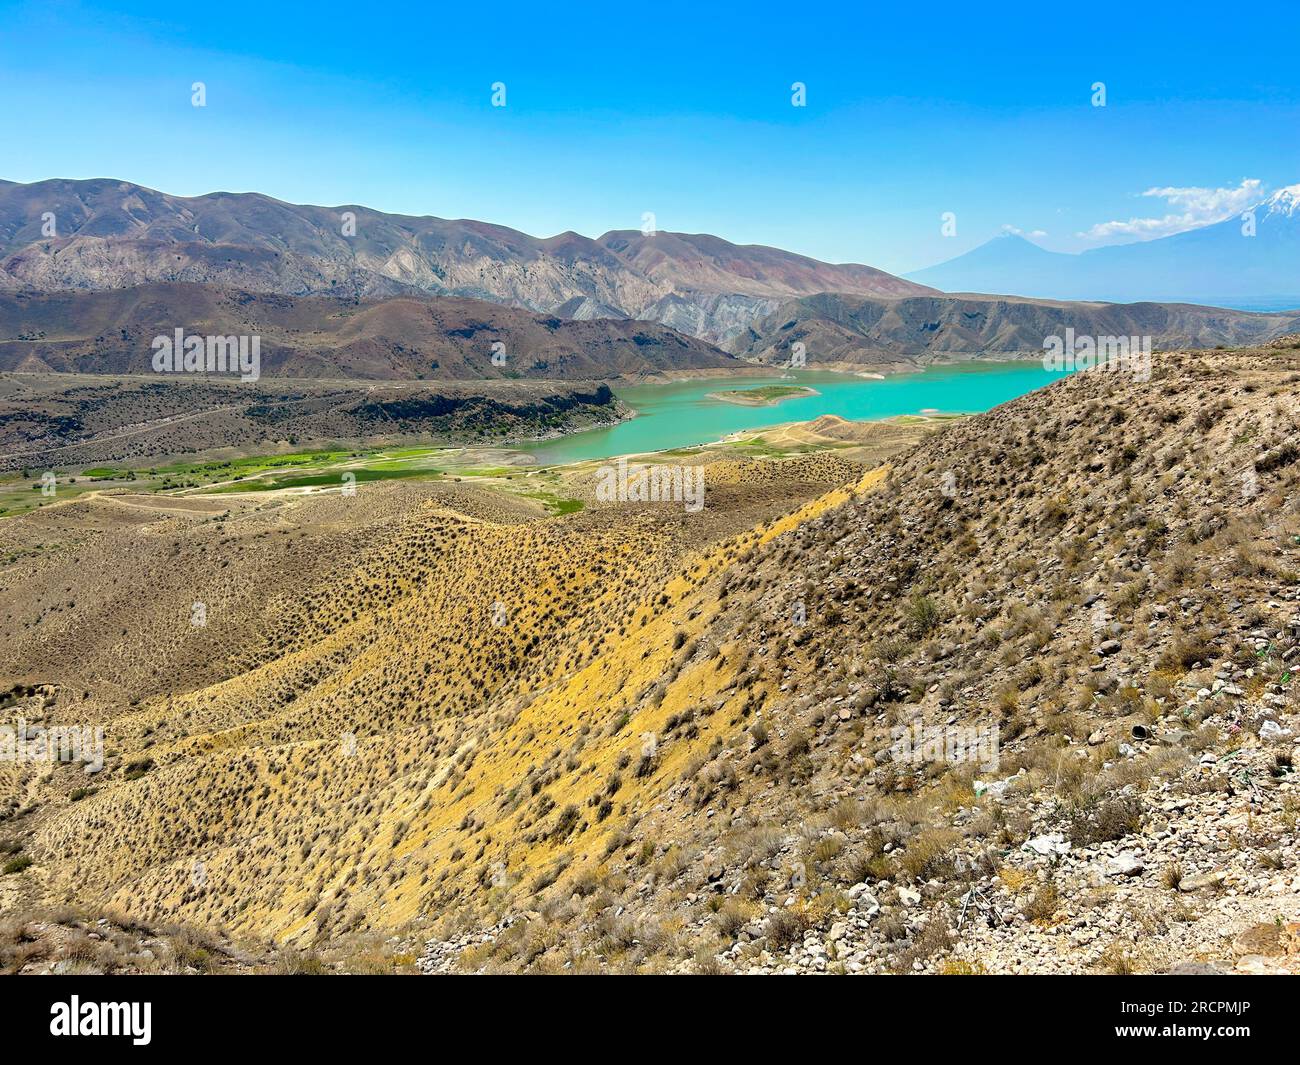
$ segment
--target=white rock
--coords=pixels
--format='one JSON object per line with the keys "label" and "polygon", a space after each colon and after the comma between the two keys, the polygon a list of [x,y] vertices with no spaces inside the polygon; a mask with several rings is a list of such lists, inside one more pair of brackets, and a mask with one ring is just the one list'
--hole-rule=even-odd
{"label": "white rock", "polygon": [[1141,874],[1145,867],[1141,859],[1131,851],[1124,851],[1108,861],[1107,872],[1112,875],[1129,876],[1136,876]]}
{"label": "white rock", "polygon": [[1062,833],[1057,832],[1043,835],[1027,840],[1022,848],[1042,856],[1053,856],[1069,853],[1070,845],[1064,838]]}

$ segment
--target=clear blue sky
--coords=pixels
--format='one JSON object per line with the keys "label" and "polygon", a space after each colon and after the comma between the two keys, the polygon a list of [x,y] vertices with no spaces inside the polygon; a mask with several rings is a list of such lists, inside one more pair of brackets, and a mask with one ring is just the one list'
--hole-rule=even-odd
{"label": "clear blue sky", "polygon": [[[257,190],[295,203],[360,203],[387,211],[492,220],[538,235],[638,227],[649,210],[661,229],[700,232],[903,272],[949,258],[1013,225],[1056,251],[1095,245],[1076,235],[1105,222],[1231,209],[1227,191],[1171,203],[1141,193],[1152,188],[1233,189],[1254,178],[1266,189],[1300,182],[1300,70],[1287,51],[1300,37],[1300,4],[1262,3],[1237,12],[1191,4],[839,4],[574,3],[543,5],[480,0],[453,5],[229,3],[0,3],[0,176],[24,182],[49,177],[118,177],[179,194]],[[807,107],[790,106],[794,81],[807,84]],[[207,85],[207,107],[191,107],[190,85]],[[491,84],[506,84],[507,107],[491,107]],[[957,215],[957,236],[942,237],[940,215]],[[1107,107],[1090,105],[1096,81],[1106,83]]]}

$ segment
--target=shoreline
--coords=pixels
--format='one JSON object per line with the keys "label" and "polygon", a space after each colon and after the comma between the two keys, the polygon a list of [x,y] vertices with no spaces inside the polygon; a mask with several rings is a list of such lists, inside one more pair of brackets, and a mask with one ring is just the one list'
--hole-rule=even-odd
{"label": "shoreline", "polygon": [[[1041,359],[1018,356],[985,357],[913,367],[910,372],[919,375],[928,373],[967,369],[977,373],[980,368],[1007,368],[1022,364],[1033,366],[1040,365]],[[878,424],[911,419],[939,422],[965,417],[978,411],[947,411],[933,407],[925,407],[915,412],[845,420],[851,423]],[[653,455],[724,443],[746,432],[768,430],[803,423],[789,422],[751,429],[734,430],[719,437],[657,449],[613,454],[609,458]],[[872,371],[821,368],[805,369],[800,374],[822,374],[846,379],[884,381],[907,375],[901,373],[883,374]],[[624,421],[640,416],[640,412],[631,407],[632,413],[615,424],[559,434],[559,438],[569,439],[587,432],[610,429]],[[590,459],[573,459],[563,462],[540,462],[525,445],[520,449],[540,467],[560,467],[594,460]],[[719,393],[708,393],[706,397],[743,408],[758,410],[778,405],[778,403],[739,403],[719,398]],[[641,378],[636,381],[642,387],[691,383],[686,380],[673,380],[657,377],[652,380]],[[779,373],[784,367],[772,367],[766,375],[777,381],[798,379],[791,375]],[[716,370],[694,371],[695,379],[720,376]],[[810,388],[808,393],[783,398],[805,398],[822,393]],[[548,441],[534,440],[527,443],[543,444]],[[815,415],[809,422],[825,415]],[[724,372],[721,376],[733,376]]]}
{"label": "shoreline", "polygon": [[[894,423],[899,424],[920,423],[937,426],[974,416],[969,413],[947,413],[932,409],[916,414],[899,414],[867,419],[849,419],[836,415],[818,415],[813,418],[731,431],[715,439],[704,440],[693,444],[614,454],[598,458],[573,459],[566,462],[552,463],[533,463],[537,469],[562,469],[587,465],[654,457],[676,452],[689,452],[738,442],[752,436],[760,436],[767,433],[788,431],[794,428],[807,427],[824,418],[834,418],[849,425],[880,426]],[[826,436],[828,442],[846,443]]]}
{"label": "shoreline", "polygon": [[[607,432],[642,416],[642,411],[616,395],[607,419],[572,428],[553,428],[536,436],[521,436],[512,431],[492,439],[456,439],[454,435],[438,438],[419,433],[383,433],[371,438],[325,435],[278,441],[269,447],[251,447],[222,444],[142,459],[138,457],[95,458],[90,465],[105,465],[138,472],[165,465],[197,465],[245,457],[290,456],[318,450],[343,450],[362,454],[392,447],[438,450],[490,450],[516,456],[521,466],[558,467],[585,460],[551,461],[533,450],[561,440],[576,439],[587,433]],[[773,386],[785,383],[802,391],[755,402],[724,395],[724,390],[707,394],[709,399],[756,411],[777,406],[786,399],[809,398],[824,394],[799,382],[799,377],[823,374],[845,380],[886,380],[900,375],[844,368],[805,370],[796,375],[782,373],[783,368],[751,365],[734,369],[711,368],[668,375],[653,374],[637,378],[612,378],[606,380],[656,388],[676,383],[684,384],[711,378],[747,381],[760,377],[771,378]],[[510,381],[474,382],[352,382],[346,383],[372,391],[409,387],[472,390],[486,384],[485,392],[508,389],[518,383]],[[1011,357],[986,357],[930,365],[914,371],[920,373],[950,370],[1007,367],[1020,363],[1031,364],[1036,360]],[[688,443],[620,454],[655,454],[723,443],[745,429],[718,434],[705,431],[701,438]],[[0,378],[55,378],[97,382],[138,380],[137,375],[47,374],[22,375],[6,372]],[[846,419],[857,423],[880,423],[903,417],[941,418],[950,416],[931,406],[912,414]],[[529,390],[558,386],[576,388],[593,382],[569,382],[549,379],[525,382]],[[75,441],[69,446],[92,445],[93,441]],[[297,382],[321,386],[321,380]],[[77,471],[81,464],[74,461],[68,468]],[[288,379],[273,379],[277,385]]]}

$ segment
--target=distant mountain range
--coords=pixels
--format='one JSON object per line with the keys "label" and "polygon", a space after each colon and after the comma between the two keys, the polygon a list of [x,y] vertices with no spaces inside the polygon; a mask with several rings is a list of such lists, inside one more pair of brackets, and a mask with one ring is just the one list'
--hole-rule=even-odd
{"label": "distant mountain range", "polygon": [[781,298],[827,291],[883,296],[920,295],[928,289],[865,265],[834,265],[774,248],[736,245],[714,236],[615,230],[593,240],[572,232],[541,239],[485,222],[387,214],[356,205],[325,207],[291,205],[260,194],[215,193],[191,198],[173,196],[123,181],[54,179],[30,184],[0,181],[0,290],[116,289],[155,282],[211,283],[242,290],[297,296],[323,294],[368,298],[417,293],[468,296],[577,319],[620,317],[657,321],[715,342],[735,335],[752,317],[769,312]]}
{"label": "distant mountain range", "polygon": [[[1003,238],[908,280],[859,264],[829,264],[774,248],[736,245],[711,235],[614,231],[592,240],[572,232],[541,239],[485,222],[383,214],[360,206],[300,207],[257,194],[218,193],[183,199],[119,180],[52,180],[23,185],[0,180],[0,370],[130,373],[148,371],[151,339],[181,326],[197,334],[262,336],[262,372],[270,376],[379,379],[594,378],[632,374],[735,368],[738,358],[767,363],[788,363],[792,342],[801,341],[810,367],[909,369],[931,362],[1041,352],[1044,338],[1070,328],[1092,335],[1151,335],[1156,347],[1232,345],[1264,341],[1300,328],[1298,317],[1149,302],[1152,289],[1202,288],[1208,303],[1300,288],[1300,185],[1273,196],[1257,210],[1257,236],[1242,237],[1238,220],[1147,243],[1061,256],[1014,237]],[[937,288],[1016,293],[1008,297],[945,294]],[[1130,291],[1141,292],[1144,302],[1110,305]],[[492,362],[495,343],[506,361]]]}
{"label": "distant mountain range", "polygon": [[1003,235],[951,260],[907,275],[909,280],[950,293],[996,293],[1064,300],[1143,301],[1194,303],[1259,310],[1300,308],[1300,183],[1278,191],[1253,209],[1254,236],[1244,235],[1249,226],[1239,215],[1215,224],[1149,241],[1096,248],[1076,255],[1050,252],[1017,235]]}

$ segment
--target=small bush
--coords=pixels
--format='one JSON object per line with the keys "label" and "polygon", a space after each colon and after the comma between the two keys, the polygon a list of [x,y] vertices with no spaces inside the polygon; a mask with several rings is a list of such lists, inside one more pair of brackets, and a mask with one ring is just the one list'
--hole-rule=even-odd
{"label": "small bush", "polygon": [[1028,920],[1035,921],[1048,921],[1054,916],[1058,908],[1060,901],[1059,893],[1053,881],[1049,880],[1038,886],[1033,895],[1023,908],[1023,913]]}
{"label": "small bush", "polygon": [[928,596],[916,594],[909,601],[905,615],[908,629],[916,637],[923,637],[934,631],[942,622],[942,613],[938,604]]}
{"label": "small bush", "polygon": [[745,906],[738,900],[733,898],[725,901],[716,915],[715,924],[721,934],[728,939],[735,939],[742,928],[748,923],[749,915]]}
{"label": "small bush", "polygon": [[1138,832],[1141,826],[1142,804],[1137,798],[1125,796],[1113,799],[1085,802],[1070,814],[1067,824],[1067,835],[1073,845],[1086,846],[1120,839],[1127,835]]}
{"label": "small bush", "polygon": [[782,950],[800,940],[804,931],[804,923],[800,916],[788,909],[783,909],[769,917],[766,934],[769,945],[775,949]]}
{"label": "small bush", "polygon": [[276,974],[281,975],[329,975],[329,969],[321,958],[313,952],[309,951],[300,952],[292,951],[287,953],[281,958],[276,967]]}

